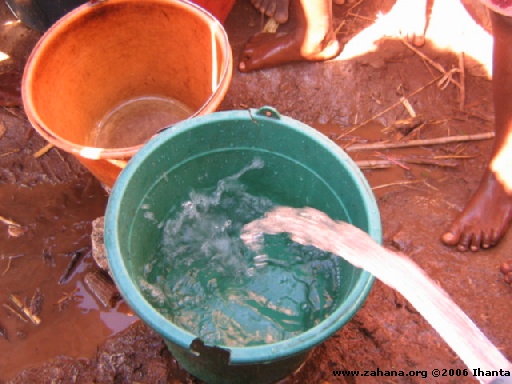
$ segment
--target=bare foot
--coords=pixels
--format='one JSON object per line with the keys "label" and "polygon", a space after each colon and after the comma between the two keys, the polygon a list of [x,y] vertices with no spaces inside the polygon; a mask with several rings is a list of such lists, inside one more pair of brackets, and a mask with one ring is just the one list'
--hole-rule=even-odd
{"label": "bare foot", "polygon": [[390,18],[392,25],[391,29],[396,33],[401,36],[407,41],[417,47],[423,46],[425,42],[425,34],[427,23],[427,0],[397,0],[391,11],[385,16]]}
{"label": "bare foot", "polygon": [[512,195],[508,194],[502,184],[497,180],[492,172],[487,171],[480,184],[470,201],[465,208],[453,222],[447,232],[443,233],[442,240],[446,245],[457,246],[457,250],[461,251],[486,249],[496,245],[502,238],[505,234],[512,219]]}
{"label": "bare foot", "polygon": [[298,39],[294,33],[258,33],[251,38],[242,51],[240,59],[239,68],[241,72],[248,72],[259,69],[274,67],[283,64],[299,61],[319,61],[331,59],[339,54],[341,50],[340,44],[334,35],[327,37],[322,41],[318,43],[309,45],[303,44],[301,39]]}
{"label": "bare foot", "polygon": [[287,22],[289,17],[289,4],[290,0],[251,0],[251,2],[255,8],[266,15],[266,16],[273,17],[276,22],[280,24],[283,24]]}

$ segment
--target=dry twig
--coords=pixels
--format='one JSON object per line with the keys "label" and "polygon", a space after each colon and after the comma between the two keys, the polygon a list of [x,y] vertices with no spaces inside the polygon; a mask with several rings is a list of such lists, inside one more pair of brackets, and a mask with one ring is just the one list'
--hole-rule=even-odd
{"label": "dry twig", "polygon": [[413,118],[417,117],[417,115],[414,109],[410,103],[407,98],[403,97],[402,99],[402,103],[406,109],[409,114],[411,118]]}
{"label": "dry twig", "polygon": [[1,119],[0,122],[0,137],[1,139],[4,135],[7,129],[3,121]]}
{"label": "dry twig", "polygon": [[2,107],[4,110],[5,111],[18,118],[19,119],[26,121],[28,121],[28,119],[22,109],[20,110],[17,109],[19,108],[6,107]]}
{"label": "dry twig", "polygon": [[38,158],[42,156],[48,152],[48,151],[54,147],[54,145],[50,143],[49,143],[35,153],[33,154],[34,158]]}
{"label": "dry twig", "polygon": [[491,139],[495,136],[494,132],[489,132],[480,134],[468,135],[452,136],[430,139],[412,140],[401,142],[382,142],[372,143],[354,144],[344,148],[346,152],[352,152],[368,150],[376,150],[389,149],[404,148],[422,146],[436,145],[454,143],[468,141],[475,141]]}
{"label": "dry twig", "polygon": [[390,161],[386,160],[359,160],[354,162],[356,163],[356,164],[359,168],[364,169],[385,169],[389,168],[393,165]]}
{"label": "dry twig", "polygon": [[23,254],[19,254],[21,255],[9,256],[7,257],[8,261],[7,265],[5,269],[2,273],[2,276],[6,274],[9,270],[11,266],[12,262],[13,259],[18,258],[24,256]]}
{"label": "dry twig", "polygon": [[0,215],[0,222],[6,224],[8,228],[8,232],[9,236],[16,237],[18,237],[22,235],[26,232],[26,228],[20,224],[12,220]]}
{"label": "dry twig", "polygon": [[370,122],[378,118],[393,109],[399,105],[402,105],[404,98],[408,99],[414,96],[422,91],[442,78],[444,76],[440,76],[432,80],[428,83],[412,92],[398,101],[377,114],[359,124],[345,132],[337,136],[335,139],[338,140],[360,128],[364,126]]}
{"label": "dry twig", "polygon": [[35,316],[39,316],[41,312],[44,299],[44,296],[39,288],[36,288],[36,289],[30,301],[30,305],[29,306],[31,313]]}
{"label": "dry twig", "polygon": [[15,315],[18,319],[26,323],[28,323],[28,320],[21,314],[9,305],[4,303],[4,304],[1,305],[11,313]]}
{"label": "dry twig", "polygon": [[357,1],[349,7],[345,13],[346,16],[349,13],[355,8],[361,4],[364,0],[359,0]]}
{"label": "dry twig", "polygon": [[88,248],[89,247],[84,247],[80,249],[69,253],[68,254],[71,258],[64,272],[59,280],[59,284],[62,284],[68,281],[73,272],[78,264],[79,261],[85,253],[85,252]]}
{"label": "dry twig", "polygon": [[382,184],[371,188],[374,190],[386,188],[396,186],[401,186],[419,183],[423,183],[425,181],[423,180],[409,180],[405,181],[400,181],[386,184]]}
{"label": "dry twig", "polygon": [[69,292],[63,292],[63,296],[57,301],[56,305],[58,305],[60,311],[61,310],[62,310],[67,303],[72,300],[75,300],[75,294],[80,291],[78,287],[73,290]]}
{"label": "dry twig", "polygon": [[445,159],[427,158],[422,157],[420,158],[413,158],[409,157],[405,158],[394,159],[394,161],[388,160],[359,160],[355,162],[357,166],[362,169],[383,169],[388,168],[394,165],[400,166],[400,163],[405,163],[421,165],[442,167],[443,168],[453,168],[457,166],[456,162]]}
{"label": "dry twig", "polygon": [[0,215],[0,221],[9,226],[16,226],[21,227],[21,224],[18,223],[12,220]]}
{"label": "dry twig", "polygon": [[6,152],[1,154],[0,157],[2,157],[7,156],[11,154],[20,152],[21,149],[19,148],[15,148],[13,149],[12,149]]}
{"label": "dry twig", "polygon": [[[436,62],[421,52],[416,48],[404,39],[402,39],[403,44],[405,45],[424,60],[444,75],[446,75],[453,71],[454,70],[448,71],[446,71],[442,65]],[[458,87],[459,88],[461,87],[459,83],[454,79],[450,76],[448,80]],[[458,69],[455,70],[458,71]]]}
{"label": "dry twig", "polygon": [[459,63],[460,83],[459,104],[459,108],[462,112],[464,110],[465,102],[465,59],[464,52],[460,52],[459,55]]}
{"label": "dry twig", "polygon": [[35,325],[39,325],[41,321],[41,319],[36,315],[32,313],[31,309],[24,304],[22,302],[18,297],[13,294],[12,293],[9,297],[10,299],[17,308],[19,310]]}

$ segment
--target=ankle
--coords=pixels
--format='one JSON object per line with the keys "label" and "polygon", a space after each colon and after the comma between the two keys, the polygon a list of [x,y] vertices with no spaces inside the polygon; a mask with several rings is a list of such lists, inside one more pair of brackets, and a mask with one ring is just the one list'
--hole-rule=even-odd
{"label": "ankle", "polygon": [[318,29],[313,32],[306,33],[304,36],[303,43],[301,49],[302,54],[306,56],[309,55],[313,55],[323,51],[328,44],[334,39],[335,39],[335,35],[331,28],[325,28],[327,29],[318,30]]}

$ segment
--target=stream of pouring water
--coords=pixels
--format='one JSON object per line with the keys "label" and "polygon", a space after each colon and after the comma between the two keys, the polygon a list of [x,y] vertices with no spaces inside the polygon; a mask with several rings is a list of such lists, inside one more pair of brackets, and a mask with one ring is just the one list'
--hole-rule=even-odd
{"label": "stream of pouring water", "polygon": [[432,326],[462,360],[481,383],[490,383],[495,377],[478,376],[479,371],[488,372],[512,371],[512,365],[453,301],[444,290],[431,280],[425,272],[405,255],[389,251],[378,244],[365,232],[347,223],[332,220],[324,213],[312,208],[297,209],[288,207],[278,207],[266,214],[264,218],[256,220],[243,227],[241,234],[242,241],[255,251],[261,250],[263,234],[289,233],[292,240],[303,245],[312,245],[322,250],[342,257],[354,265],[366,270],[388,285],[402,294]]}

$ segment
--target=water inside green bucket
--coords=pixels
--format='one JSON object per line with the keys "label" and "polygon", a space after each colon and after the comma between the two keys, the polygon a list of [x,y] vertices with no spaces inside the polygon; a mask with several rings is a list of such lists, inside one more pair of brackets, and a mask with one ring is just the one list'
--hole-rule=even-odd
{"label": "water inside green bucket", "polygon": [[[215,187],[189,193],[188,199],[170,213],[170,218],[163,223],[155,223],[162,231],[162,241],[155,252],[144,265],[138,284],[147,300],[162,314],[175,324],[196,335],[207,344],[239,347],[278,342],[305,332],[322,321],[336,308],[342,259],[334,255],[294,243],[285,235],[267,236],[264,249],[257,253],[247,248],[240,238],[241,227],[262,216],[276,205],[275,201],[251,193],[241,179],[264,168],[265,164],[260,158],[254,158],[252,163],[235,174],[218,181]],[[151,206],[147,205],[146,220],[154,221]]]}

